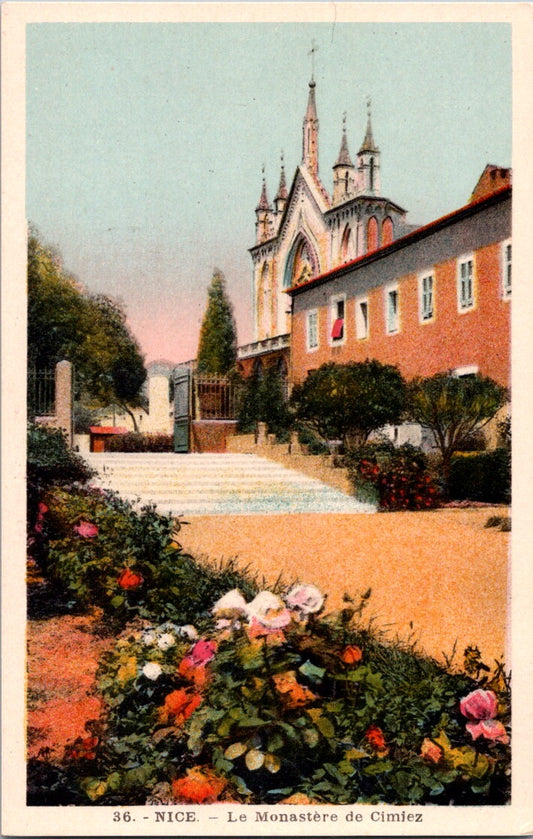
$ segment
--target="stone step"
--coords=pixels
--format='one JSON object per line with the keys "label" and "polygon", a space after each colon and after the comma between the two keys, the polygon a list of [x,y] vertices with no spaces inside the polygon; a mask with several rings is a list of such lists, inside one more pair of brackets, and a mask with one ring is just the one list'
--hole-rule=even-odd
{"label": "stone step", "polygon": [[268,514],[303,512],[373,512],[375,508],[324,484],[318,480],[256,455],[240,454],[190,454],[101,453],[86,455],[87,462],[99,473],[92,483],[113,490],[137,506],[154,503],[160,512],[173,515]]}

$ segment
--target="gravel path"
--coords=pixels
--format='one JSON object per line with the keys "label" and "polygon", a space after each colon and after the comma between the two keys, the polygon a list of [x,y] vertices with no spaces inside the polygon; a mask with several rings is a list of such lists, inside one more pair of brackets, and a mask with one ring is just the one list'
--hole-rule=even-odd
{"label": "gravel path", "polygon": [[268,516],[190,517],[180,533],[180,540],[186,550],[197,556],[205,555],[213,559],[237,556],[242,565],[249,564],[272,582],[281,572],[288,581],[296,577],[305,582],[312,582],[328,593],[328,609],[339,608],[344,593],[362,593],[370,586],[373,591],[365,614],[374,617],[379,626],[388,628],[389,635],[417,639],[419,648],[442,660],[442,653],[449,655],[457,640],[457,662],[462,664],[462,651],[470,644],[478,645],[487,664],[503,658],[510,666],[510,656],[506,641],[507,588],[509,534],[484,527],[489,515],[506,513],[501,509],[443,509],[429,512],[376,514],[372,516],[335,514]]}

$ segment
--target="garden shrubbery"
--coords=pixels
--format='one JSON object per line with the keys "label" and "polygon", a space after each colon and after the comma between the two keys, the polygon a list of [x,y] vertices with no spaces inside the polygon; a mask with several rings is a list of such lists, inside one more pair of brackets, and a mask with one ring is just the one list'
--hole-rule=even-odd
{"label": "garden shrubbery", "polygon": [[458,500],[466,500],[493,503],[509,503],[511,496],[511,453],[509,449],[500,448],[492,451],[465,455],[456,455],[452,458],[451,465],[449,487],[449,494],[451,498]]}
{"label": "garden shrubbery", "polygon": [[378,443],[367,443],[352,450],[344,456],[344,463],[348,468],[348,474],[356,494],[360,498],[376,504],[383,510],[413,510],[430,509],[438,503],[439,489],[428,469],[427,459],[423,452],[408,444],[397,447],[390,442],[383,441]]}
{"label": "garden shrubbery", "polygon": [[148,434],[132,432],[126,434],[114,435],[106,441],[106,451],[113,452],[150,452],[154,453],[161,452],[173,452],[173,439],[172,435],[160,434]]}

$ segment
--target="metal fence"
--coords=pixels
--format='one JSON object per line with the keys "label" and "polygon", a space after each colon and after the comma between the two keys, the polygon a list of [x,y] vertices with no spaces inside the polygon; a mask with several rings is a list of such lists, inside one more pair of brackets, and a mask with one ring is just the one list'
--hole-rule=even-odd
{"label": "metal fence", "polygon": [[28,370],[27,383],[27,402],[28,416],[32,418],[40,416],[50,416],[55,414],[56,387],[55,368],[50,369],[32,369]]}
{"label": "metal fence", "polygon": [[193,400],[192,415],[194,419],[235,419],[237,411],[238,385],[225,376],[217,374],[194,374],[193,379],[192,402]]}

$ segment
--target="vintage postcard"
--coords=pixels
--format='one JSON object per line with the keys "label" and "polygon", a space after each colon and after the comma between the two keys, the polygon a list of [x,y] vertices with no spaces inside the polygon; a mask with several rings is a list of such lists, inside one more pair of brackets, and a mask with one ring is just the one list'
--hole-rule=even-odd
{"label": "vintage postcard", "polygon": [[6,3],[2,5],[2,505],[3,835],[523,835],[533,832],[529,785],[531,770],[531,350],[530,229],[533,8],[519,3]]}

